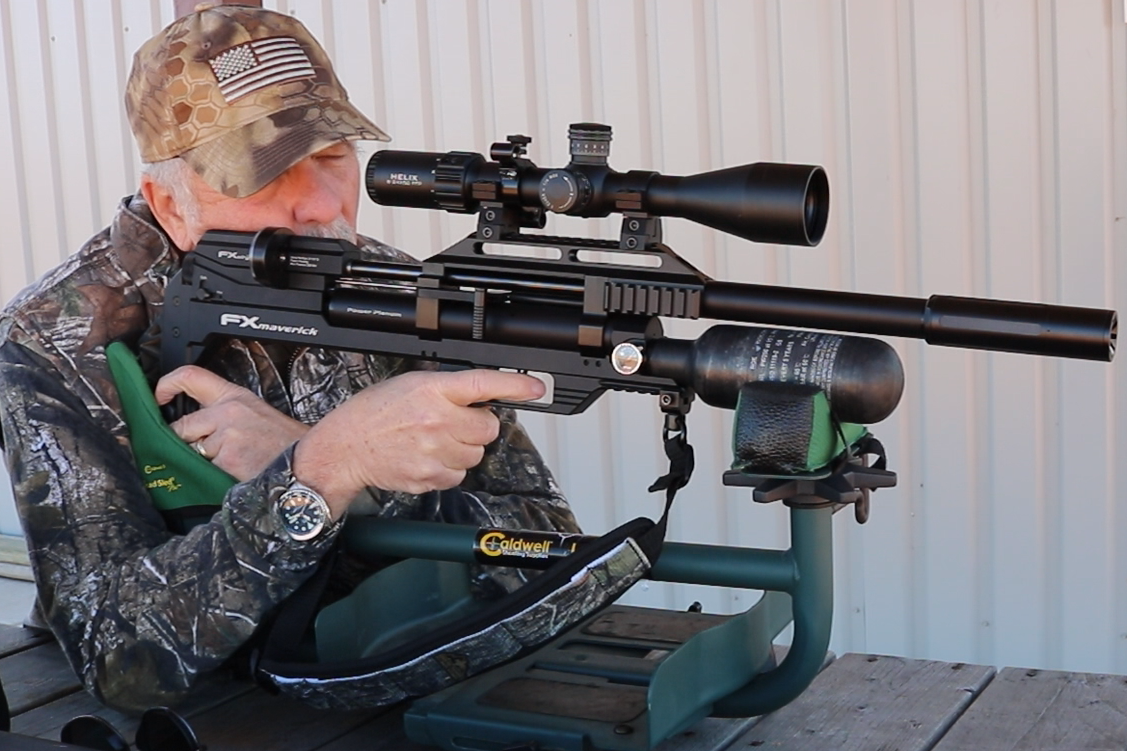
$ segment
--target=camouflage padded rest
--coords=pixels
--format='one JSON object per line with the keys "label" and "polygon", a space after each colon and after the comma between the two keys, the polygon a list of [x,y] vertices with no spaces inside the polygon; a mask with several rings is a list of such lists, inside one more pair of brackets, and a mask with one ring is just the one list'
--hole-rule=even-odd
{"label": "camouflage padded rest", "polygon": [[[326,661],[308,652],[309,631],[326,581],[327,565],[284,605],[253,667],[257,680],[291,697],[320,708],[349,710],[382,707],[433,693],[530,652],[616,600],[652,567],[663,541],[665,525],[639,517],[558,562],[516,592],[492,602],[469,608],[453,600],[439,603],[433,622],[416,624],[417,637],[374,654]],[[352,637],[332,633],[348,627],[349,616],[317,624],[317,643]],[[387,607],[386,599],[370,598],[343,607],[358,610]],[[409,568],[400,574],[400,584],[388,588],[411,595],[413,590],[402,583],[418,571]],[[447,605],[454,608],[462,618],[441,612]],[[403,562],[372,576],[385,577]],[[355,593],[330,607],[364,595]],[[351,617],[363,620],[363,611]]]}

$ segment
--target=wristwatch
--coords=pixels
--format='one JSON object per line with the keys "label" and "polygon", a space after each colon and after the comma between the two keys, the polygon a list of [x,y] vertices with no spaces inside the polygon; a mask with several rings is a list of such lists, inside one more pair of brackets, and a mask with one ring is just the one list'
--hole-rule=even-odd
{"label": "wristwatch", "polygon": [[330,523],[331,514],[328,504],[321,495],[311,488],[294,479],[278,499],[276,508],[282,527],[294,541],[306,541],[317,537]]}

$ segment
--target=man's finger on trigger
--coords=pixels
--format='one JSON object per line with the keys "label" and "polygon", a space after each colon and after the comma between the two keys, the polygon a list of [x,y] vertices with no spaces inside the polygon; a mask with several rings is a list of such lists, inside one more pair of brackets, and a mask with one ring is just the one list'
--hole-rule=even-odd
{"label": "man's finger on trigger", "polygon": [[176,369],[161,378],[154,389],[154,395],[158,404],[166,404],[179,394],[184,393],[204,407],[211,405],[229,392],[231,384],[221,377],[203,368],[191,364]]}
{"label": "man's finger on trigger", "polygon": [[532,401],[544,396],[545,386],[541,381],[531,376],[515,373],[481,369],[474,369],[441,374],[445,377],[440,387],[445,396],[454,403],[465,406],[490,401]]}

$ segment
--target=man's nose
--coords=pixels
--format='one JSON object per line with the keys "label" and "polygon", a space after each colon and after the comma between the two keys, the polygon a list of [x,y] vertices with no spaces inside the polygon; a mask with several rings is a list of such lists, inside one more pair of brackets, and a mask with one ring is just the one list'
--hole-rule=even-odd
{"label": "man's nose", "polygon": [[340,218],[344,202],[340,194],[338,181],[331,180],[317,168],[316,161],[311,157],[307,157],[293,166],[285,175],[285,185],[286,199],[292,208],[293,219],[296,226],[311,225],[326,225]]}

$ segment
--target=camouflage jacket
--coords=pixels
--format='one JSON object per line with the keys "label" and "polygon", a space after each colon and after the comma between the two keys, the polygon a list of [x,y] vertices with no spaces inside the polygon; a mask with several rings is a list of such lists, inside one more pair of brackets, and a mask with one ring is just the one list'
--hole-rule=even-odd
{"label": "camouflage jacket", "polygon": [[[57,269],[17,296],[0,316],[0,418],[7,462],[35,576],[41,612],[88,690],[105,703],[131,711],[182,700],[200,677],[224,664],[255,632],[262,620],[316,570],[339,531],[339,525],[313,543],[293,543],[279,527],[271,505],[288,482],[292,447],[259,476],[231,488],[213,519],[182,536],[171,534],[152,505],[133,461],[128,433],[103,349],[108,342],[121,339],[135,346],[157,318],[168,278],[177,271],[180,257],[138,195],[124,200],[112,223]],[[577,530],[575,520],[544,463],[510,412],[501,410],[502,433],[456,493],[412,495],[371,490],[365,508],[377,515],[512,527]],[[251,389],[279,410],[311,425],[355,392],[405,369],[401,360],[316,349],[297,350],[281,370],[258,343],[232,340],[206,366],[230,380]],[[517,572],[477,571],[477,589],[510,590],[522,583]],[[376,258],[406,258],[385,245],[364,239],[363,247]]]}

